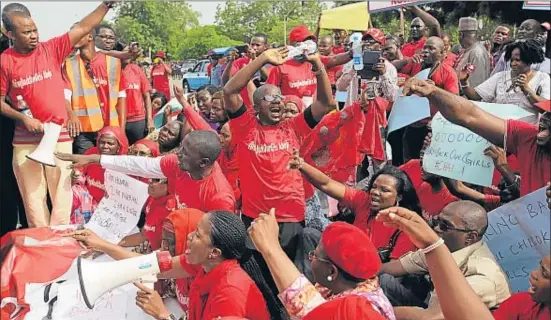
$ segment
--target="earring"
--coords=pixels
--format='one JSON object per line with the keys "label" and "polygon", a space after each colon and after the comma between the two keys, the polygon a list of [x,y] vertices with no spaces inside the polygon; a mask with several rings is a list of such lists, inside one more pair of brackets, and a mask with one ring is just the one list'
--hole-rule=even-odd
{"label": "earring", "polygon": [[332,282],[330,281],[334,281],[333,280],[332,276],[328,276],[327,279],[327,281]]}

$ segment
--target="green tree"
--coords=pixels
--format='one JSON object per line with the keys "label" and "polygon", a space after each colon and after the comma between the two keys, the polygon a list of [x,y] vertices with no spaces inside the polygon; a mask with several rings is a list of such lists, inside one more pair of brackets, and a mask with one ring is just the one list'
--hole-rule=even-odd
{"label": "green tree", "polygon": [[208,25],[189,29],[183,33],[182,37],[179,42],[178,47],[177,56],[183,59],[198,58],[208,53],[208,50],[216,48],[233,46],[242,44],[242,42],[231,39],[224,35],[217,34],[216,26],[212,25]]}
{"label": "green tree", "polygon": [[270,42],[284,43],[290,30],[294,27],[300,24],[306,24],[313,33],[317,26],[317,19],[322,10],[326,8],[325,4],[315,1],[259,1],[229,0],[223,5],[219,5],[217,9],[216,18],[216,23],[218,27],[218,32],[234,40],[248,42],[251,36],[256,32],[262,32],[268,34]]}
{"label": "green tree", "polygon": [[119,37],[125,41],[138,41],[143,48],[155,50],[162,50],[173,55],[177,54],[180,49],[180,42],[185,32],[191,28],[199,26],[198,19],[200,14],[192,10],[188,3],[184,2],[140,1],[123,1],[117,9],[114,21],[114,27]]}

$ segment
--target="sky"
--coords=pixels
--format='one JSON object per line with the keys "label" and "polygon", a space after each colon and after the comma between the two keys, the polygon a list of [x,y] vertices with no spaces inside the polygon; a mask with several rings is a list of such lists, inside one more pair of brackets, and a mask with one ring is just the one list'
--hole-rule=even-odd
{"label": "sky", "polygon": [[[69,30],[72,24],[83,18],[92,11],[99,5],[100,1],[87,2],[81,1],[68,1],[64,2],[58,1],[1,1],[1,7],[13,2],[18,2],[24,4],[29,9],[38,28],[41,41],[45,41],[55,36],[60,35]],[[201,14],[199,21],[202,25],[214,23],[217,6],[225,1],[187,1],[195,11],[199,11]],[[112,18],[113,14],[108,14],[107,19]]]}

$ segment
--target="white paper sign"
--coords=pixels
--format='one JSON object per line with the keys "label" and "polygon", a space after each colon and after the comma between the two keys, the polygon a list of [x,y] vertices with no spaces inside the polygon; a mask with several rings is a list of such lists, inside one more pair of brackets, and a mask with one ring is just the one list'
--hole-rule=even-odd
{"label": "white paper sign", "polygon": [[380,12],[395,9],[401,6],[405,7],[410,6],[424,4],[422,3],[434,2],[432,1],[416,1],[398,0],[394,0],[392,1],[368,1],[368,11],[371,13]]}
{"label": "white paper sign", "polygon": [[[451,123],[447,120],[438,112],[433,118],[432,123],[432,138],[431,143],[425,152],[423,160],[423,169],[431,173],[458,180],[483,186],[491,186],[494,169],[494,164],[491,158],[484,155],[484,150],[492,144],[487,140],[465,128]],[[473,102],[479,107],[487,112],[503,119],[519,119],[530,115],[530,113],[515,105],[478,102]]]}
{"label": "white paper sign", "polygon": [[95,232],[99,237],[116,244],[130,232],[136,225],[139,220],[142,209],[148,197],[148,185],[124,174],[109,170],[105,170],[105,186],[106,194],[99,204],[86,227]]}

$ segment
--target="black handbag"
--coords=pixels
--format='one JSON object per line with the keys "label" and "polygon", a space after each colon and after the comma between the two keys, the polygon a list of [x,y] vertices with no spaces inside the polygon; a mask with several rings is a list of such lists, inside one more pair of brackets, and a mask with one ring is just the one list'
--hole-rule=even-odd
{"label": "black handbag", "polygon": [[397,239],[401,232],[400,230],[396,230],[392,235],[389,241],[389,245],[387,247],[379,248],[378,251],[379,256],[382,263],[386,263],[390,261],[390,257],[393,250],[396,244]]}

